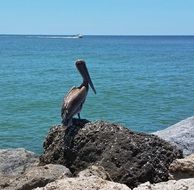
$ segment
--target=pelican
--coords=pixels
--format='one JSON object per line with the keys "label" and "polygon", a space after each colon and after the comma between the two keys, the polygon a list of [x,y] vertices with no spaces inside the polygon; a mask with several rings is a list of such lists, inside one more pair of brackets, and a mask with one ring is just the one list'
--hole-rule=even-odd
{"label": "pelican", "polygon": [[62,121],[63,126],[70,127],[72,124],[72,120],[73,116],[77,114],[79,119],[80,119],[80,114],[82,107],[84,103],[89,89],[89,84],[90,86],[96,95],[96,91],[89,74],[85,61],[81,60],[77,60],[75,64],[77,68],[83,79],[83,80],[82,84],[78,87],[72,87],[65,97],[64,96],[63,104],[61,109],[61,113]]}

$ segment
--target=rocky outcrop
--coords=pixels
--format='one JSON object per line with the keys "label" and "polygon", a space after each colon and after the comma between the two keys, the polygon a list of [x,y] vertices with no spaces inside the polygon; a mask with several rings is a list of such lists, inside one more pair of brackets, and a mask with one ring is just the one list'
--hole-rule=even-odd
{"label": "rocky outcrop", "polygon": [[17,177],[24,173],[26,169],[36,165],[38,164],[38,156],[33,153],[22,148],[19,148],[15,149],[0,149],[0,189],[1,189],[8,186],[10,184],[10,180],[12,180]]}
{"label": "rocky outcrop", "polygon": [[[192,117],[175,125],[170,131],[165,132],[161,131],[161,137],[165,139],[165,135],[174,135],[182,132],[182,137],[178,136],[180,142],[169,137],[171,144],[154,135],[133,132],[118,125],[105,122],[90,122],[86,120],[73,120],[74,128],[66,129],[60,125],[52,127],[44,143],[44,153],[40,158],[40,164],[38,156],[33,153],[22,148],[14,149],[4,149],[0,150],[0,189],[5,190],[30,190],[34,189],[39,190],[75,190],[89,189],[110,190],[114,189],[121,190],[130,190],[131,187],[135,190],[176,190],[183,189],[194,190],[194,154],[182,159],[175,159],[183,157],[181,150],[176,148],[177,144],[187,154],[193,151],[192,142],[193,144],[193,133],[192,129],[194,117]],[[187,130],[191,133],[189,137]],[[160,136],[160,132],[155,133]],[[184,135],[190,139],[186,139]]]}
{"label": "rocky outcrop", "polygon": [[[77,177],[72,178],[68,169],[61,165],[55,165],[50,164],[43,166],[36,166],[28,167],[23,174],[18,174],[18,177],[13,178],[13,176],[9,178],[11,180],[4,186],[0,186],[0,189],[5,190],[66,190],[85,190],[83,189],[92,190],[96,189],[101,190],[131,190],[130,188],[123,184],[116,183],[112,181],[109,175],[102,166],[95,166],[93,165],[82,171],[78,173]],[[194,188],[194,178],[190,178],[188,179],[174,180],[170,180],[166,182],[161,182],[156,184],[152,184],[148,182],[141,184],[133,190],[178,190],[182,189],[193,190]],[[174,173],[179,172],[181,169],[186,175],[188,167],[193,167],[193,155],[183,159],[178,159],[172,163],[170,167],[176,163],[179,163],[174,171]],[[183,176],[186,177],[193,177],[191,176]]]}
{"label": "rocky outcrop", "polygon": [[105,170],[103,167],[92,165],[93,166],[89,166],[87,169],[80,171],[82,172],[79,172],[78,176],[81,177],[85,177],[96,176],[101,178],[105,180],[109,180],[112,181],[109,175]]}
{"label": "rocky outcrop", "polygon": [[35,165],[37,165],[39,160],[37,155],[35,155],[35,153],[28,151],[23,148],[19,148],[15,149],[0,149],[0,176],[17,176],[23,173],[26,169]]}
{"label": "rocky outcrop", "polygon": [[166,182],[156,183],[158,184],[152,184],[149,182],[147,182],[138,186],[139,187],[132,189],[135,190],[194,190],[194,178],[189,178],[191,179],[182,179],[177,181],[175,180],[170,180]]}
{"label": "rocky outcrop", "polygon": [[190,178],[194,178],[194,154],[191,155],[187,157],[182,159],[178,159],[174,160],[172,164],[170,165],[169,170],[171,174],[171,178],[174,179],[178,180],[179,179]]}
{"label": "rocky outcrop", "polygon": [[183,150],[184,155],[189,155],[193,153],[194,153],[194,116],[181,121],[176,124],[169,127],[163,130],[155,132],[155,133],[152,134],[158,135],[161,138],[172,143],[173,144],[177,146],[182,150]]}
{"label": "rocky outcrop", "polygon": [[135,190],[194,190],[194,154],[182,159],[177,159],[173,161],[169,168],[170,176],[171,179],[174,179],[166,182],[161,182],[156,184],[152,184],[149,182],[147,182],[138,186],[139,187],[132,189]]}
{"label": "rocky outcrop", "polygon": [[154,135],[133,132],[128,129],[118,125],[105,122],[88,122],[84,120],[74,120],[73,122],[75,127],[66,131],[62,126],[58,125],[51,128],[47,137],[44,143],[44,153],[40,158],[40,162],[42,165],[51,163],[64,165],[70,169],[75,174],[76,174],[92,165],[103,167],[113,181],[126,184],[130,187],[134,187],[143,182],[150,181],[151,183],[155,183],[167,180],[169,176],[168,172],[168,168],[170,164],[174,159],[182,157],[181,151],[172,146],[168,143]]}
{"label": "rocky outcrop", "polygon": [[71,178],[67,178],[59,180],[56,181],[48,184],[45,187],[41,188],[37,188],[34,190],[130,190],[130,188],[123,184],[121,184],[105,180],[104,180],[101,178],[94,176],[89,176],[91,177],[87,177],[81,178],[83,177]]}
{"label": "rocky outcrop", "polygon": [[2,185],[2,188],[5,190],[30,190],[37,187],[42,187],[49,183],[54,181],[58,179],[62,176],[69,176],[71,175],[70,171],[64,166],[60,165],[47,164],[49,165],[41,166],[37,166],[30,168],[23,174],[15,178],[13,178],[5,183],[7,184]]}
{"label": "rocky outcrop", "polygon": [[65,166],[59,165],[54,165],[50,164],[43,166],[38,166],[38,156],[31,152],[27,151],[22,148],[18,148],[20,149],[7,149],[0,150],[0,189],[7,190],[30,190],[37,187],[41,187],[46,185],[46,184],[55,180],[62,176],[70,176],[71,172]]}
{"label": "rocky outcrop", "polygon": [[97,166],[93,166],[89,169],[85,170],[78,174],[78,177],[72,178],[65,178],[57,180],[54,182],[47,184],[45,187],[41,188],[37,188],[34,190],[87,190],[95,190],[93,189],[100,190],[130,190],[130,188],[123,184],[121,184],[106,180],[106,175],[101,168],[95,167]]}
{"label": "rocky outcrop", "polygon": [[37,165],[38,159],[35,154],[24,149],[20,148],[21,149],[8,149],[0,150],[1,167],[0,176],[0,190],[31,190],[35,189],[54,190],[85,190],[83,189],[91,190],[95,189],[104,190],[110,190],[114,189],[121,190],[130,190],[130,188],[123,184],[111,182],[109,176],[105,171],[103,167],[91,166],[84,170],[80,172],[76,178],[72,178],[71,172],[64,166],[56,164],[49,164],[42,166]]}

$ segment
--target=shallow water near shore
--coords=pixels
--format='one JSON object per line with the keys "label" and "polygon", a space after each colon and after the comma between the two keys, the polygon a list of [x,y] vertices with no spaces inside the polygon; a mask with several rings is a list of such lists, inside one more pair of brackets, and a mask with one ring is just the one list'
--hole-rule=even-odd
{"label": "shallow water near shore", "polygon": [[79,58],[84,59],[87,63],[88,68],[97,92],[96,96],[90,89],[80,117],[90,120],[107,120],[113,122],[119,123],[133,130],[139,131],[150,132],[156,131],[162,129],[190,116],[194,115],[194,36],[188,36],[84,36],[84,38],[76,39],[64,38],[64,36],[50,36],[0,35],[0,144],[0,148],[21,147],[40,153],[42,150],[42,144],[47,132],[52,125],[60,123],[60,110],[63,97],[66,92],[73,86],[78,86],[82,81],[81,77],[75,67],[74,62]]}

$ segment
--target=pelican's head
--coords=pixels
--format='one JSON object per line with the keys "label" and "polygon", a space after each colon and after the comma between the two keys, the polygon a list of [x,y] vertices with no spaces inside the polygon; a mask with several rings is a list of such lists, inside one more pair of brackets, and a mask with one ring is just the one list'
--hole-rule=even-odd
{"label": "pelican's head", "polygon": [[90,86],[96,95],[96,91],[93,84],[91,79],[87,68],[86,65],[85,61],[81,60],[77,60],[76,62],[76,66],[81,75],[82,75],[84,82],[87,82]]}

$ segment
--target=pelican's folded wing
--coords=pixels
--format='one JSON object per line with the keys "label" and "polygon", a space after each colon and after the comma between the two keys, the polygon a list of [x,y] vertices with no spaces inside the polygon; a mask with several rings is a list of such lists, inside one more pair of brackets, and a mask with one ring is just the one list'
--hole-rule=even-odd
{"label": "pelican's folded wing", "polygon": [[87,94],[87,90],[85,86],[81,87],[83,88],[72,88],[70,92],[65,96],[64,101],[62,108],[61,115],[63,119],[69,119],[71,118],[79,112],[81,107],[85,100]]}
{"label": "pelican's folded wing", "polygon": [[75,87],[76,86],[72,87],[64,97],[63,102],[61,109],[61,117],[64,118],[64,115],[66,111],[66,106],[65,105],[67,101],[68,103],[68,97],[72,95],[70,94],[77,88]]}

